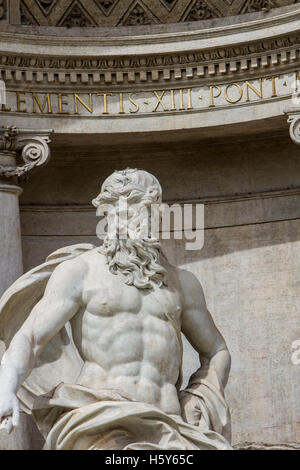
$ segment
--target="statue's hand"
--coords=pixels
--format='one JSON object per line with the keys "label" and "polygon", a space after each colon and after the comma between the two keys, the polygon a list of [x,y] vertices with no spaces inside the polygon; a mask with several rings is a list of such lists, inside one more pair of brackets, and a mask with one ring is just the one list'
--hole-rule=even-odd
{"label": "statue's hand", "polygon": [[182,391],[179,396],[181,408],[181,413],[182,417],[187,423],[195,426],[199,426],[201,415],[201,411],[199,405],[199,398],[189,393]]}
{"label": "statue's hand", "polygon": [[10,434],[15,427],[19,424],[20,409],[19,402],[17,396],[13,393],[10,392],[5,394],[4,390],[0,392],[0,436],[4,436]]}

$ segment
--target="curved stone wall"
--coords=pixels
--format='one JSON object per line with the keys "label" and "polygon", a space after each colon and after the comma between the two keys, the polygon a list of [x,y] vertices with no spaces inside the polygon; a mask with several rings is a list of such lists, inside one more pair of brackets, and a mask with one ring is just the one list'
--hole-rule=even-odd
{"label": "curved stone wall", "polygon": [[170,30],[170,25],[152,26],[159,31],[135,34],[130,27],[130,34],[111,34],[98,36],[90,35],[73,36],[73,30],[50,28],[43,35],[39,30],[34,34],[25,27],[8,25],[0,34],[0,77],[6,85],[7,101],[2,107],[2,119],[9,124],[13,118],[15,124],[21,127],[28,127],[28,119],[33,126],[54,129],[57,136],[71,134],[81,135],[83,127],[90,134],[102,134],[104,139],[113,133],[144,135],[153,132],[195,132],[198,137],[211,135],[209,129],[228,135],[228,126],[235,126],[234,131],[244,131],[240,124],[247,125],[247,131],[256,130],[258,120],[272,120],[263,126],[264,130],[287,127],[284,112],[291,107],[291,96],[300,79],[299,61],[300,45],[299,30],[300,4],[291,9],[269,12],[265,18],[255,18],[248,21],[201,28],[182,29],[181,25],[174,25],[177,31]]}

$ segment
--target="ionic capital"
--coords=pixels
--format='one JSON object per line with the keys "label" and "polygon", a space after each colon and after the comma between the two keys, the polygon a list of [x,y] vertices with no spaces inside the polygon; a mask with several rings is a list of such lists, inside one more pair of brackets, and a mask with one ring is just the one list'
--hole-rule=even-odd
{"label": "ionic capital", "polygon": [[300,145],[300,107],[299,109],[289,110],[286,111],[288,118],[287,122],[290,123],[289,132],[291,138],[294,143]]}
{"label": "ionic capital", "polygon": [[[0,177],[12,178],[15,177],[19,180],[26,179],[30,171],[37,167],[45,165],[50,160],[50,150],[49,146],[52,130],[38,130],[20,129],[14,126],[9,126],[8,128],[0,127]],[[11,164],[9,158],[14,158],[15,163]],[[18,164],[18,160],[22,160],[22,164]]]}

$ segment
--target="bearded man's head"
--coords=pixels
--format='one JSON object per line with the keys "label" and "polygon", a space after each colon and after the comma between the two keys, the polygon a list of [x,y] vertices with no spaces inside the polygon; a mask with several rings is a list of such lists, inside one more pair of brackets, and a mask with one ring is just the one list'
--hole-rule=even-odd
{"label": "bearded man's head", "polygon": [[161,264],[161,252],[159,240],[149,232],[152,205],[160,205],[162,201],[162,189],[157,179],[146,171],[134,169],[128,169],[121,171],[116,171],[104,181],[100,193],[97,198],[93,200],[93,205],[102,210],[107,219],[108,229],[101,251],[105,254],[109,267],[110,272],[114,274],[123,274],[126,284],[135,286],[140,289],[151,289],[156,285],[160,287],[167,284],[166,279],[166,271]]}

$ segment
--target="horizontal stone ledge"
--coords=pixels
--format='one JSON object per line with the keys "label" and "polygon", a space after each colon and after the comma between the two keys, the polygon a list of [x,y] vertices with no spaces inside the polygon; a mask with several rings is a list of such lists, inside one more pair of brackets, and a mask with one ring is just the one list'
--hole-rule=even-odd
{"label": "horizontal stone ledge", "polygon": [[[245,193],[212,196],[194,199],[188,199],[184,200],[180,199],[176,200],[166,200],[163,202],[170,205],[175,204],[195,204],[200,203],[208,205],[209,204],[219,204],[236,202],[255,199],[273,198],[291,196],[300,196],[300,187],[294,187],[296,188],[277,189],[266,191],[261,191]],[[95,209],[92,204],[57,204],[45,205],[21,204],[20,208],[21,212],[91,212],[95,213]]]}
{"label": "horizontal stone ledge", "polygon": [[[238,229],[251,228],[257,226],[266,226],[272,224],[288,223],[292,222],[300,223],[300,216],[295,218],[284,218],[275,220],[254,222],[236,223],[231,225],[227,225],[205,226],[204,230],[207,232],[212,231]],[[94,234],[96,225],[95,223],[94,230],[86,230],[81,232],[79,231],[74,233],[68,232],[58,233],[58,231],[54,231],[47,233],[40,233],[32,234],[34,233],[23,234],[21,238],[28,239],[41,239],[54,239],[73,238],[82,239],[86,237],[93,238],[96,240],[99,238]],[[163,240],[184,240],[184,237],[179,235],[184,234],[184,230],[176,230],[174,231],[171,227],[171,231],[165,232],[161,230],[159,231],[160,235],[170,233],[170,237],[167,236],[163,237]],[[194,232],[201,231],[194,226],[190,229]],[[102,240],[105,234],[104,232],[100,234]],[[176,232],[178,238],[173,236]],[[22,219],[21,221],[21,227],[22,225]]]}
{"label": "horizontal stone ledge", "polygon": [[[237,196],[236,200],[230,199],[203,201],[199,202],[205,204],[204,213],[205,229],[228,229],[236,227],[243,227],[261,224],[276,223],[289,221],[300,220],[300,193],[299,190],[291,194],[264,195],[258,197],[239,199]],[[43,236],[95,236],[96,226],[100,219],[96,215],[95,209],[88,206],[40,206],[36,208],[31,206],[21,206],[21,216],[22,232],[23,236],[32,236],[36,237]],[[168,203],[171,205],[175,203]]]}
{"label": "horizontal stone ledge", "polygon": [[[164,251],[170,261],[180,266],[190,263],[194,263],[199,259],[217,258],[224,255],[242,251],[245,252],[254,250],[258,248],[270,247],[274,257],[278,262],[276,266],[277,271],[274,275],[274,264],[266,265],[266,270],[269,270],[273,280],[275,275],[285,269],[285,264],[286,252],[282,250],[282,246],[295,247],[295,254],[299,248],[300,239],[299,235],[300,219],[296,220],[284,221],[242,226],[207,230],[204,236],[204,248],[201,250],[190,251],[185,249],[185,244],[188,240],[184,238],[178,240],[172,238],[167,240],[161,240],[161,244]],[[62,236],[52,236],[22,236],[24,268],[25,271],[43,262],[49,254],[62,247],[80,243],[91,243],[97,246],[101,246],[102,241],[95,236],[84,235]],[[288,249],[289,256],[292,256],[292,249]],[[253,274],[256,275],[254,269]]]}

